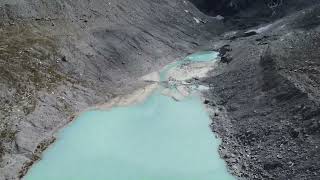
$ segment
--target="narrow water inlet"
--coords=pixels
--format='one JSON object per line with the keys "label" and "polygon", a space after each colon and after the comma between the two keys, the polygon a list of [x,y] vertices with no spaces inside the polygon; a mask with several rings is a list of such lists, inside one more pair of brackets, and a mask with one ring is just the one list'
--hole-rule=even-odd
{"label": "narrow water inlet", "polygon": [[[220,142],[209,129],[210,119],[197,93],[191,93],[179,102],[161,93],[164,88],[160,87],[142,103],[125,107],[115,107],[109,110],[103,111],[96,110],[83,113],[76,121],[61,131],[57,142],[44,153],[43,159],[33,166],[25,178],[25,180],[146,180],[231,180],[235,179],[227,171],[224,161],[219,157],[218,148]],[[185,60],[169,65],[161,72],[162,80],[167,79],[166,74],[169,70],[178,66],[187,61],[198,62],[211,61],[217,58],[215,52],[204,52],[188,56]]]}

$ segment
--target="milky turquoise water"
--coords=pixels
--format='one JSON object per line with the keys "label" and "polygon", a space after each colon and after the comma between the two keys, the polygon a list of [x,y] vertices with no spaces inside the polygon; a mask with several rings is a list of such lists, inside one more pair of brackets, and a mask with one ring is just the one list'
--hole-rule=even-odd
{"label": "milky turquoise water", "polygon": [[185,58],[185,60],[189,60],[193,62],[207,62],[215,60],[217,57],[218,53],[214,51],[201,51],[203,52],[198,52],[190,55]]}
{"label": "milky turquoise water", "polygon": [[234,178],[227,172],[224,161],[219,157],[218,150],[219,140],[215,138],[209,127],[210,120],[198,95],[190,96],[179,102],[156,91],[144,102],[134,106],[113,108],[108,111],[91,111],[83,113],[78,119],[60,132],[57,142],[45,152],[42,160],[35,164],[24,179],[29,180],[233,180]]}

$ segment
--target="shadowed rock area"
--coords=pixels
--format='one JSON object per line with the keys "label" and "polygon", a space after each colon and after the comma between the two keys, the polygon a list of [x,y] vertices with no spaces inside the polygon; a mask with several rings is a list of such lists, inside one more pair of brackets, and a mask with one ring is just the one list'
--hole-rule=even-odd
{"label": "shadowed rock area", "polygon": [[283,17],[289,14],[303,9],[319,2],[316,0],[307,0],[309,1],[301,0],[189,0],[204,13],[212,16],[216,16],[218,15],[224,17],[224,21],[227,25],[235,28],[236,29],[245,29],[251,27],[257,26],[261,24],[270,22]]}

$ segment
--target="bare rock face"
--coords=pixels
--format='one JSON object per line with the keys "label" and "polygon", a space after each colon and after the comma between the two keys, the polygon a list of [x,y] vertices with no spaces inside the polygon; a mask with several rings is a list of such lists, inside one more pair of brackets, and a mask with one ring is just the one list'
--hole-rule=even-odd
{"label": "bare rock face", "polygon": [[212,15],[216,15],[231,16],[243,9],[247,8],[251,6],[251,4],[255,2],[254,0],[189,0],[193,3],[202,11],[207,14]]}
{"label": "bare rock face", "polygon": [[218,19],[221,15],[223,17],[226,24],[236,29],[245,29],[250,27],[254,27],[264,23],[270,22],[300,10],[318,3],[317,0],[311,0],[307,1],[303,0],[189,0],[203,12],[208,15],[217,17]]}
{"label": "bare rock face", "polygon": [[[307,1],[309,2],[298,0],[189,0],[203,12],[210,15],[217,15],[219,14],[225,16],[233,16],[241,12],[246,10],[253,11],[253,8],[260,11],[263,10],[265,14],[266,13],[271,13],[276,10],[289,12],[289,10],[293,10],[301,9],[309,5],[313,5],[317,1]],[[251,13],[253,12],[248,12]]]}

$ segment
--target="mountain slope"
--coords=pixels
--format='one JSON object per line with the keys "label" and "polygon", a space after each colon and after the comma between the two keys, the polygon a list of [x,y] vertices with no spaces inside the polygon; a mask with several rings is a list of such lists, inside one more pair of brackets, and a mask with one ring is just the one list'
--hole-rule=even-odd
{"label": "mountain slope", "polygon": [[200,19],[207,19],[191,3],[176,0],[152,1],[138,0],[134,2],[127,0],[103,0],[89,1],[85,0],[73,1],[58,0],[54,1],[36,0],[5,0],[0,2],[0,66],[0,80],[1,104],[5,104],[0,109],[0,158],[0,179],[15,179],[22,176],[33,162],[39,158],[41,153],[48,145],[54,141],[53,133],[68,122],[73,119],[74,114],[96,104],[106,102],[115,95],[124,94],[144,84],[136,82],[137,78],[193,51],[204,39],[213,34],[202,30],[205,25],[195,21],[194,17]]}

